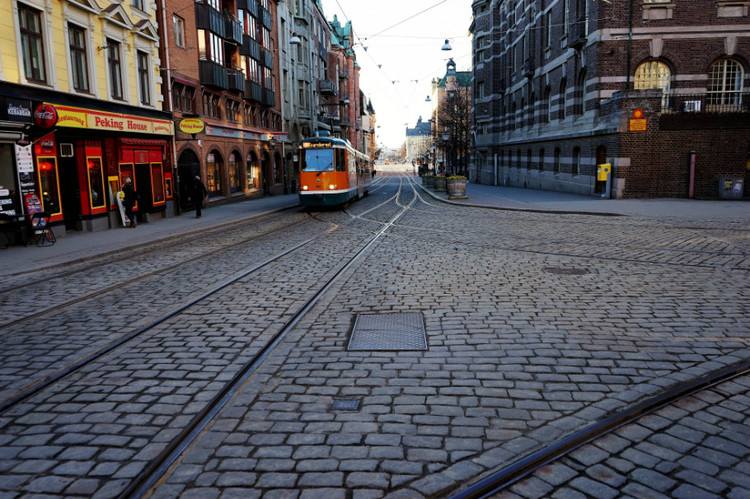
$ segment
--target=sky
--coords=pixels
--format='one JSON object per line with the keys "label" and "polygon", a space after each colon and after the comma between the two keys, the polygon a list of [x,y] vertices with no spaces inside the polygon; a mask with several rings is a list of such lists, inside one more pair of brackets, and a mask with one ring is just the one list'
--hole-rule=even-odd
{"label": "sky", "polygon": [[[371,101],[377,118],[376,139],[379,146],[397,149],[405,142],[405,129],[414,127],[421,115],[424,121],[430,119],[431,104],[424,101],[431,92],[432,78],[441,78],[445,75],[448,59],[453,57],[458,71],[471,71],[471,37],[468,31],[472,19],[471,0],[322,0],[323,11],[330,22],[336,14],[342,25],[351,20],[355,38],[355,52],[360,69],[360,89]],[[452,48],[451,52],[440,50],[447,38]]]}

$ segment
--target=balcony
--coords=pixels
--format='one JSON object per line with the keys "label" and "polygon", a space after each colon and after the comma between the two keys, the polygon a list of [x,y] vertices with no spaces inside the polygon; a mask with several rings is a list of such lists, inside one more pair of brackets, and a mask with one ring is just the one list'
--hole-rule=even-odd
{"label": "balcony", "polygon": [[273,30],[273,22],[271,13],[267,10],[261,6],[260,9],[260,16],[262,24],[266,29]]}
{"label": "balcony", "polygon": [[268,107],[275,107],[275,93],[272,89],[263,88],[262,95],[262,100],[261,105]]}
{"label": "balcony", "polygon": [[244,34],[243,37],[243,41],[241,46],[239,50],[241,55],[248,56],[252,58],[257,61],[260,61],[261,54],[260,48],[260,44],[254,39],[249,35]]}
{"label": "balcony", "polygon": [[225,16],[225,39],[237,45],[241,45],[243,42],[243,33],[241,24],[231,16]]}
{"label": "balcony", "polygon": [[337,95],[337,89],[335,83],[330,80],[319,80],[319,92],[323,95],[333,96]]}
{"label": "balcony", "polygon": [[583,47],[587,41],[587,36],[586,31],[587,27],[585,19],[580,19],[573,22],[569,27],[567,43],[568,47],[577,49]]}
{"label": "balcony", "polygon": [[683,114],[692,113],[715,114],[740,113],[746,113],[750,112],[750,92],[718,92],[714,93],[692,94],[683,94],[677,95],[673,93],[665,96],[662,105],[662,113],[667,114]]}
{"label": "balcony", "polygon": [[245,88],[245,80],[244,73],[240,70],[227,70],[228,86],[228,90],[236,92],[243,93]]}
{"label": "balcony", "polygon": [[225,90],[228,89],[228,77],[227,70],[221,65],[211,61],[201,60],[199,62],[200,83],[205,86],[207,86]]}
{"label": "balcony", "polygon": [[244,98],[249,101],[258,103],[262,103],[263,97],[262,87],[258,83],[251,80],[245,80]]}
{"label": "balcony", "polygon": [[226,38],[225,25],[225,17],[219,12],[207,4],[201,3],[195,3],[195,15],[196,27],[199,29],[207,30],[223,38]]}
{"label": "balcony", "polygon": [[253,17],[258,18],[258,5],[257,0],[237,0],[237,9],[243,9],[249,12]]}
{"label": "balcony", "polygon": [[260,58],[261,65],[265,67],[270,69],[274,69],[274,65],[273,52],[262,47],[260,48],[261,56],[261,60]]}

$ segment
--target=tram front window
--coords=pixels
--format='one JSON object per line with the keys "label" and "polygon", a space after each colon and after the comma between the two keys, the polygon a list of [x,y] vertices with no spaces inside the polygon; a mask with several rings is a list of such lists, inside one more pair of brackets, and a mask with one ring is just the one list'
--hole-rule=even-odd
{"label": "tram front window", "polygon": [[308,172],[323,172],[334,171],[334,155],[332,149],[321,149],[319,150],[305,150],[304,155],[303,171]]}

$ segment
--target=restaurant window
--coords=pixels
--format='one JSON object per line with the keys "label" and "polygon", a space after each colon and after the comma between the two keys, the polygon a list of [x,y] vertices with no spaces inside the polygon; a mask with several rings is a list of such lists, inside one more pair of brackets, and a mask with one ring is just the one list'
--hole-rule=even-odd
{"label": "restaurant window", "polygon": [[206,168],[207,166],[207,183],[208,181],[207,189],[210,195],[216,196],[221,195],[221,160],[218,151],[214,151],[207,156]]}
{"label": "restaurant window", "polygon": [[228,169],[230,186],[230,190],[232,193],[241,191],[240,161],[238,161],[239,155],[234,152],[229,155],[228,162]]}
{"label": "restaurant window", "polygon": [[153,193],[153,204],[162,204],[165,200],[165,188],[163,178],[162,163],[151,163],[151,177]]}
{"label": "restaurant window", "polygon": [[44,211],[49,211],[52,215],[61,213],[61,207],[58,187],[59,183],[58,175],[57,158],[53,156],[51,157],[41,157],[37,158],[39,180],[39,184],[42,192],[42,207]]}
{"label": "restaurant window", "polygon": [[151,102],[150,97],[150,90],[149,65],[149,58],[147,52],[137,51],[137,65],[138,81],[140,96],[140,103],[146,105],[150,105]]}
{"label": "restaurant window", "polygon": [[254,154],[251,152],[247,154],[246,162],[247,176],[247,189],[256,189],[260,187],[260,177],[259,166],[256,158]]}
{"label": "restaurant window", "polygon": [[81,92],[89,92],[89,81],[88,66],[86,44],[86,30],[69,23],[68,28],[70,57],[71,59],[71,70],[73,79],[72,83],[75,90]]}
{"label": "restaurant window", "polygon": [[21,46],[24,69],[24,75],[27,80],[42,83],[46,83],[47,78],[44,57],[44,38],[42,32],[42,23],[41,12],[26,6],[22,4],[18,4],[19,19]]}
{"label": "restaurant window", "polygon": [[90,208],[93,210],[97,208],[103,208],[106,204],[106,197],[104,187],[104,175],[101,158],[97,157],[87,158],[88,176],[88,182],[90,198]]}
{"label": "restaurant window", "polygon": [[121,44],[115,40],[107,39],[107,59],[110,88],[110,94],[113,99],[122,100],[124,96],[123,93],[121,55]]}

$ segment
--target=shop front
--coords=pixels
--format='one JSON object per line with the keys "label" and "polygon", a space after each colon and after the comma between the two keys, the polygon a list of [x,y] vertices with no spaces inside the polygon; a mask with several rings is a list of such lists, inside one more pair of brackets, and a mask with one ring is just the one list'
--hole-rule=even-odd
{"label": "shop front", "polygon": [[131,179],[140,198],[134,211],[141,221],[165,215],[172,198],[172,170],[169,152],[173,129],[173,121],[143,115],[66,105],[50,101],[37,104],[34,111],[34,129],[37,135],[32,142],[37,194],[41,201],[42,209],[51,213],[51,222],[68,230],[79,231],[96,231],[123,226],[118,194],[127,177]]}

